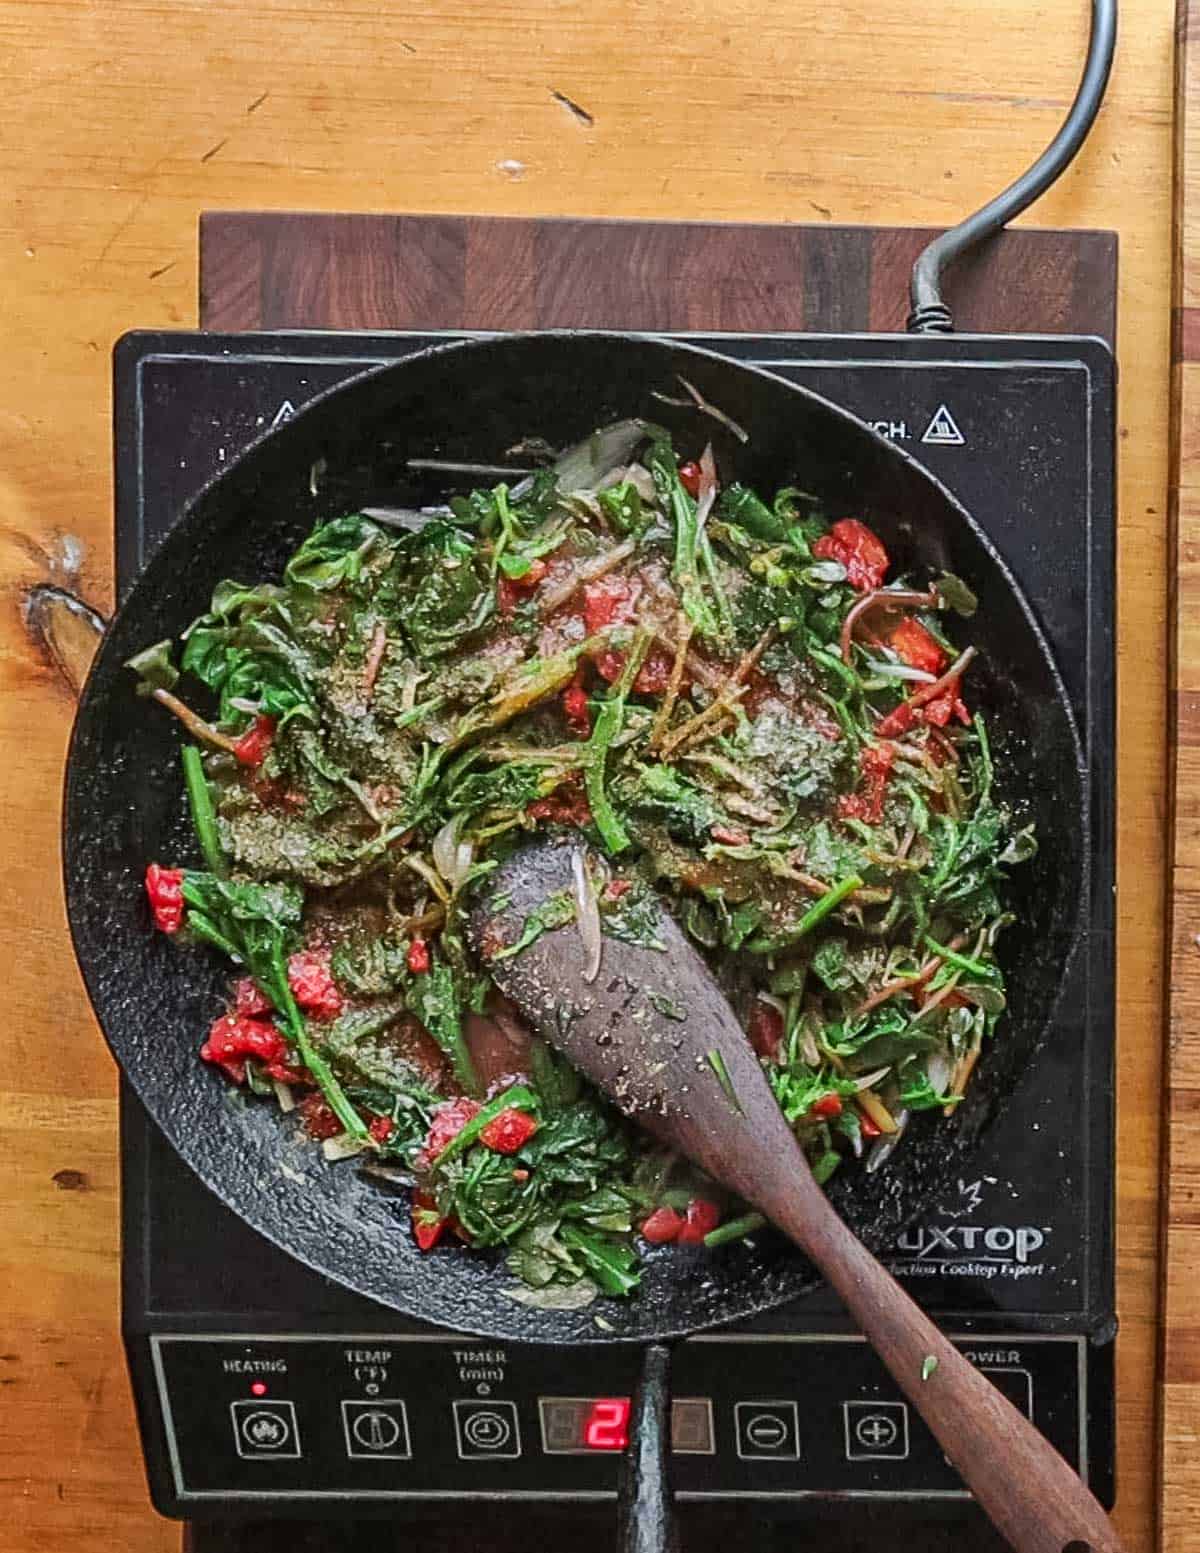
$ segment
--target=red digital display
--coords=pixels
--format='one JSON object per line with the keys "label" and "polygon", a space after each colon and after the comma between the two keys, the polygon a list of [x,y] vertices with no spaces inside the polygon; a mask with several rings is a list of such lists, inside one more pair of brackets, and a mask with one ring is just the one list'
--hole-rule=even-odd
{"label": "red digital display", "polygon": [[628,1423],[630,1411],[630,1398],[602,1398],[593,1400],[586,1418],[583,1434],[585,1446],[592,1450],[619,1451],[626,1448],[628,1437]]}

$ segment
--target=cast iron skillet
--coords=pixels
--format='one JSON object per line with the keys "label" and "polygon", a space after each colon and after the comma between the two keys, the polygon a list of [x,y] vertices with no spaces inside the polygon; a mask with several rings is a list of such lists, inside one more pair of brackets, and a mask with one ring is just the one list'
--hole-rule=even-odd
{"label": "cast iron skillet", "polygon": [[[881,534],[900,571],[957,573],[980,595],[977,617],[954,625],[957,640],[978,642],[982,661],[970,671],[970,702],[987,710],[1003,792],[1038,828],[1040,853],[1013,878],[1014,925],[1004,936],[1000,954],[1010,974],[1010,1008],[952,1125],[921,1116],[888,1166],[873,1176],[847,1169],[831,1185],[837,1206],[866,1245],[880,1251],[957,1176],[1033,1057],[1048,1026],[1079,925],[1089,847],[1079,744],[1066,694],[1041,631],[1007,567],[966,511],[917,463],[832,403],[769,374],[678,343],[610,333],[539,333],[473,341],[425,351],[334,389],[248,450],[198,496],[157,552],[107,633],[82,696],[71,746],[65,793],[65,877],[71,932],[89,994],[109,1044],[145,1106],[177,1151],[221,1199],[259,1232],[319,1272],[410,1317],[503,1340],[594,1343],[671,1337],[757,1314],[808,1291],[818,1280],[800,1254],[770,1234],[706,1257],[652,1252],[638,1298],[604,1303],[605,1332],[593,1312],[531,1312],[501,1292],[512,1283],[499,1260],[454,1249],[420,1255],[408,1234],[406,1205],[363,1178],[352,1162],[331,1168],[272,1105],[234,1103],[222,1078],[197,1059],[197,1047],[221,1003],[228,970],[204,950],[181,952],[151,929],[141,887],[147,861],[198,862],[183,801],[177,724],[162,709],[138,699],[124,661],[142,646],[177,633],[204,607],[218,579],[270,579],[313,523],[364,505],[436,500],[447,493],[447,477],[415,481],[405,459],[420,455],[492,463],[529,434],[563,445],[610,419],[638,413],[669,423],[689,453],[713,438],[721,473],[768,491],[792,482],[820,495],[830,516],[859,515]],[[745,447],[710,420],[651,399],[651,390],[676,391],[680,373],[751,433]]]}

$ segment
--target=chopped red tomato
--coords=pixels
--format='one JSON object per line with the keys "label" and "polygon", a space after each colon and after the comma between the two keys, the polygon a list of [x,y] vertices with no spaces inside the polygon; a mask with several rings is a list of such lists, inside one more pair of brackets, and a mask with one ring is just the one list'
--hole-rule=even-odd
{"label": "chopped red tomato", "polygon": [[236,982],[234,988],[234,1011],[239,1017],[257,1017],[271,1013],[273,1005],[251,977],[243,977]]}
{"label": "chopped red tomato", "polygon": [[633,688],[636,693],[646,695],[659,695],[665,691],[670,680],[673,662],[671,657],[662,652],[652,649],[642,663],[634,680]]}
{"label": "chopped red tomato", "polygon": [[519,577],[510,577],[501,573],[497,587],[497,605],[502,615],[511,615],[517,604],[537,587],[546,575],[548,568],[544,560],[534,558],[526,572]]}
{"label": "chopped red tomato", "polygon": [[246,1067],[245,1060],[241,1058],[222,1058],[216,1055],[215,1050],[207,1040],[201,1047],[199,1054],[202,1060],[212,1063],[221,1068],[233,1083],[240,1086],[246,1082]]}
{"label": "chopped red tomato", "polygon": [[948,662],[947,654],[930,632],[917,620],[911,617],[904,617],[892,631],[887,639],[890,646],[904,662],[913,667],[935,676],[939,675]]}
{"label": "chopped red tomato", "polygon": [[672,1208],[664,1206],[659,1208],[649,1215],[641,1227],[641,1235],[650,1244],[664,1244],[673,1243],[677,1240],[685,1226],[685,1219]]}
{"label": "chopped red tomato", "polygon": [[861,1135],[867,1139],[874,1139],[881,1136],[881,1130],[877,1123],[864,1111],[860,1110],[859,1119]]}
{"label": "chopped red tomato", "polygon": [[686,1218],[676,1238],[678,1244],[700,1244],[708,1234],[718,1226],[721,1217],[720,1210],[716,1204],[708,1200],[696,1198],[689,1202],[686,1211]]}
{"label": "chopped red tomato", "polygon": [[810,1108],[809,1115],[822,1119],[832,1119],[841,1115],[843,1110],[843,1104],[840,1096],[834,1092],[821,1097]]}
{"label": "chopped red tomato", "polygon": [[251,768],[249,783],[251,790],[263,805],[269,809],[278,809],[288,813],[299,813],[305,809],[307,802],[304,794],[297,789],[289,787],[284,780],[268,780],[259,768]]}
{"label": "chopped red tomato", "polygon": [[200,1050],[200,1059],[221,1066],[237,1084],[245,1079],[245,1058],[253,1058],[265,1064],[271,1064],[285,1058],[288,1045],[279,1030],[267,1021],[227,1014],[214,1022]]}
{"label": "chopped red tomato", "polygon": [[841,816],[859,818],[871,824],[878,824],[882,818],[882,810],[888,780],[893,766],[894,754],[890,744],[882,743],[864,747],[860,760],[863,777],[863,793],[843,796],[839,799],[838,811]]}
{"label": "chopped red tomato", "polygon": [[623,579],[610,577],[586,586],[583,591],[584,622],[587,634],[591,636],[610,624],[628,621],[633,615],[633,590]]}
{"label": "chopped red tomato", "polygon": [[428,1169],[459,1133],[478,1113],[481,1108],[477,1102],[467,1097],[461,1097],[441,1104],[433,1111],[430,1129],[425,1142],[414,1162],[419,1169]]}
{"label": "chopped red tomato", "polygon": [[431,967],[431,955],[429,947],[426,941],[420,938],[414,938],[409,945],[406,957],[407,969],[414,975],[428,973]]}
{"label": "chopped red tomato", "polygon": [[875,731],[880,739],[898,739],[921,721],[921,709],[913,706],[908,700],[902,702],[879,722]]}
{"label": "chopped red tomato", "polygon": [[[673,661],[669,656],[657,650],[650,650],[634,678],[633,688],[636,693],[647,695],[656,695],[664,692],[670,680]],[[624,671],[628,656],[623,652],[605,650],[596,654],[594,660],[597,670],[608,683],[615,683]]]}
{"label": "chopped red tomato", "polygon": [[522,1110],[510,1107],[501,1112],[485,1125],[480,1132],[479,1139],[487,1147],[501,1154],[516,1154],[537,1131],[538,1123],[534,1117]]}
{"label": "chopped red tomato", "polygon": [[237,760],[243,765],[256,768],[262,764],[273,743],[276,729],[276,719],[270,716],[259,715],[248,729],[235,742],[233,751]]}
{"label": "chopped red tomato", "polygon": [[437,1244],[450,1223],[450,1219],[439,1217],[435,1200],[431,1194],[415,1190],[412,1200],[412,1227],[415,1241],[421,1251],[429,1251]]}
{"label": "chopped red tomato", "polygon": [[571,684],[562,693],[562,701],[564,716],[573,729],[583,737],[590,735],[591,725],[587,693],[580,684]]}
{"label": "chopped red tomato", "polygon": [[[610,624],[629,622],[634,616],[635,591],[624,578],[610,577],[585,587],[583,594],[584,627],[590,637]],[[661,694],[669,683],[673,662],[670,656],[658,649],[652,649],[640,666],[633,688],[639,694]],[[594,654],[596,669],[607,682],[615,683],[624,671],[627,654],[607,649]]]}
{"label": "chopped red tomato", "polygon": [[827,534],[818,539],[811,549],[817,559],[830,559],[839,562],[845,567],[848,581],[857,591],[868,592],[879,588],[882,584],[890,563],[887,553],[881,541],[867,526],[855,519],[842,519],[835,523]]}
{"label": "chopped red tomato", "polygon": [[312,1086],[315,1082],[311,1074],[307,1069],[284,1060],[267,1063],[265,1070],[268,1077],[278,1082],[291,1086]]}
{"label": "chopped red tomato", "polygon": [[384,1144],[395,1130],[395,1124],[390,1117],[383,1115],[377,1115],[368,1123],[368,1133],[376,1143]]}
{"label": "chopped red tomato", "polygon": [[310,950],[297,952],[290,957],[288,964],[288,981],[297,1003],[305,1012],[320,1018],[335,1018],[343,1009],[343,999],[334,981],[330,967],[329,951]]}
{"label": "chopped red tomato", "polygon": [[343,1130],[341,1122],[320,1094],[314,1094],[301,1101],[297,1107],[304,1129],[310,1138],[320,1141],[339,1135]]}
{"label": "chopped red tomato", "polygon": [[751,1011],[749,1021],[749,1037],[755,1051],[759,1056],[773,1059],[777,1058],[784,1033],[784,1019],[780,1012],[772,1005],[757,999]]}
{"label": "chopped red tomato", "polygon": [[581,828],[591,823],[592,817],[585,790],[576,778],[568,778],[546,797],[536,800],[528,806],[526,813],[532,819]]}
{"label": "chopped red tomato", "polygon": [[964,725],[971,721],[971,714],[959,696],[960,681],[955,678],[950,681],[941,695],[925,704],[920,710],[921,718],[928,724],[935,727],[944,728],[950,721],[952,716],[956,716]]}
{"label": "chopped red tomato", "polygon": [[632,880],[616,878],[610,881],[604,892],[604,899],[612,901],[619,900],[632,886]]}
{"label": "chopped red tomato", "polygon": [[167,934],[175,934],[183,924],[185,911],[182,889],[184,875],[183,870],[166,868],[152,862],[147,868],[145,875],[145,888],[156,928]]}
{"label": "chopped red tomato", "polygon": [[681,483],[686,491],[696,500],[699,496],[702,474],[699,464],[693,461],[688,461],[679,466],[678,472]]}

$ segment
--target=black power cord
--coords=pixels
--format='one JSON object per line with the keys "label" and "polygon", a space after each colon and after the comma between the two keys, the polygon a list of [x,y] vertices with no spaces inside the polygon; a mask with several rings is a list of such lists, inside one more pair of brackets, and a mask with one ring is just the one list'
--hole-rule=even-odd
{"label": "black power cord", "polygon": [[1041,157],[1003,192],[958,225],[937,237],[921,253],[914,264],[910,285],[911,311],[906,328],[913,333],[950,333],[953,329],[952,313],[941,297],[941,277],[948,264],[1000,230],[1038,198],[1054,183],[1078,153],[1101,107],[1112,64],[1116,38],[1117,0],[1093,0],[1088,52],[1079,88],[1067,118]]}

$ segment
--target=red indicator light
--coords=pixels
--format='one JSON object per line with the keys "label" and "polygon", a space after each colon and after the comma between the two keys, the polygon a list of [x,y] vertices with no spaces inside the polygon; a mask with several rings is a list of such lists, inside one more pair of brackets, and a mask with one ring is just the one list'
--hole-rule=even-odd
{"label": "red indicator light", "polygon": [[589,1449],[616,1451],[622,1450],[627,1446],[630,1398],[602,1398],[593,1401],[586,1419],[584,1431],[584,1442]]}
{"label": "red indicator light", "polygon": [[252,1395],[256,1397],[262,1397],[266,1395],[268,1390],[267,1383],[261,1380],[256,1380],[251,1383],[250,1390]]}

